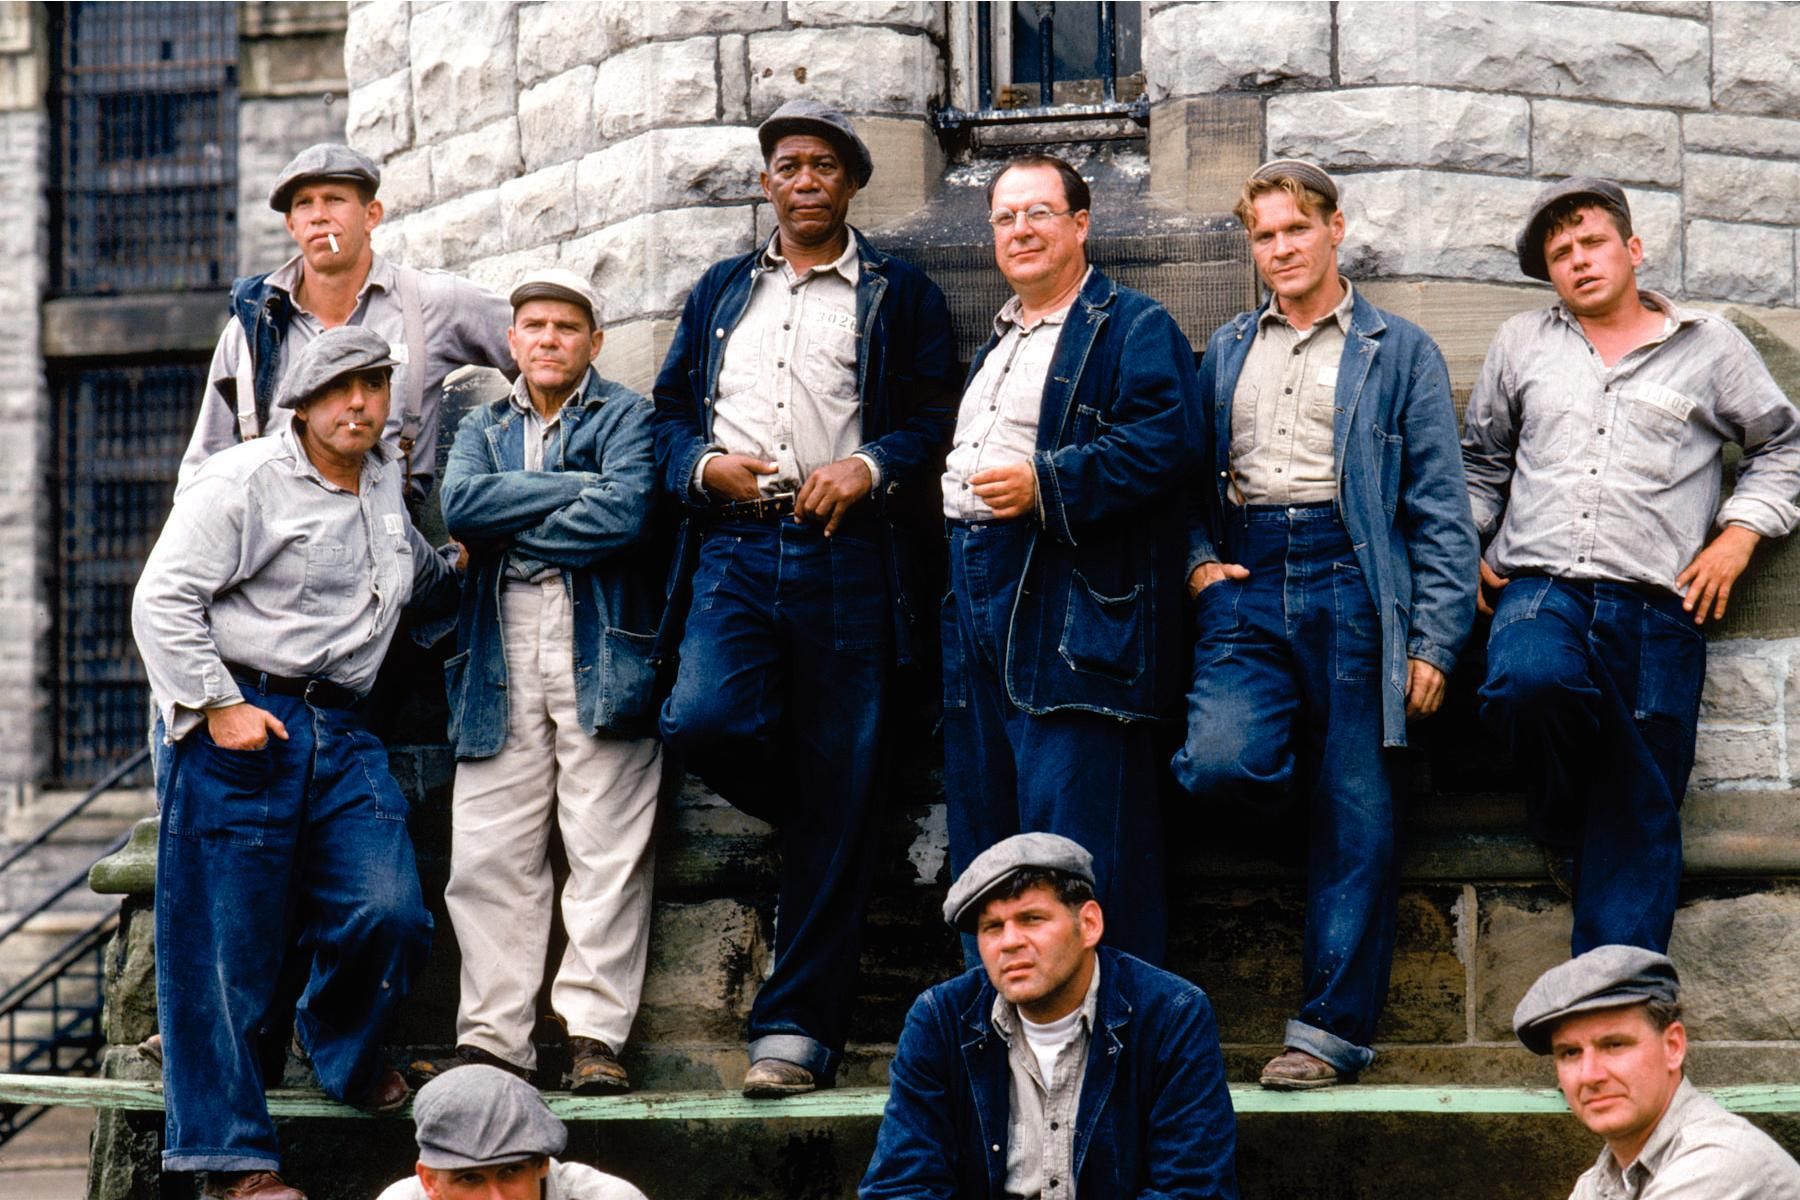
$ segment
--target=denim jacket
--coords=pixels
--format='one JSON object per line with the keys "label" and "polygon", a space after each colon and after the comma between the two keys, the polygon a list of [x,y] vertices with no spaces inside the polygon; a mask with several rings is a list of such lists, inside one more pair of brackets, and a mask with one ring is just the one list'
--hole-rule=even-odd
{"label": "denim jacket", "polygon": [[[1236,1198],[1235,1171],[1235,1116],[1227,1089],[1216,1021],[1205,993],[1184,979],[1102,946],[1098,1011],[1079,1103],[1074,1148],[1077,1196],[1099,1200]],[[890,1071],[889,1094],[873,1157],[859,1190],[860,1200],[1004,1200],[1010,1096],[1008,1049],[991,1022],[996,992],[980,967],[921,994],[907,1018]]]}
{"label": "denim jacket", "polygon": [[[916,583],[917,565],[895,521],[909,489],[937,483],[930,471],[951,432],[955,414],[947,388],[955,351],[947,306],[939,288],[915,266],[877,251],[859,232],[850,230],[859,247],[860,273],[856,291],[857,373],[863,443],[856,448],[880,466],[880,488],[866,501],[879,515],[893,616],[897,662],[911,661],[913,626],[921,609]],[[658,657],[672,656],[679,642],[698,545],[696,522],[714,505],[695,495],[689,484],[702,455],[712,448],[713,404],[725,348],[748,304],[764,247],[716,264],[694,285],[654,388],[656,452],[663,488],[687,510],[670,575],[668,610],[657,644]]]}
{"label": "denim jacket", "polygon": [[[1421,659],[1449,675],[1474,621],[1479,548],[1463,474],[1457,425],[1446,366],[1436,343],[1419,327],[1373,306],[1357,291],[1337,377],[1334,434],[1338,510],[1382,621],[1383,712],[1384,746],[1406,745],[1405,701],[1409,658]],[[1263,309],[1239,315],[1212,334],[1200,371],[1203,403],[1214,419],[1207,472],[1213,482],[1190,527],[1187,573],[1229,551],[1225,525],[1230,508],[1229,452],[1233,397]]]}
{"label": "denim jacket", "polygon": [[[1204,433],[1192,348],[1169,314],[1155,301],[1093,270],[1067,316],[1048,372],[1033,458],[1041,515],[1012,612],[1003,675],[1010,702],[1031,714],[1078,708],[1132,721],[1166,716],[1188,682],[1182,624],[1184,548],[1182,490],[1191,483]],[[946,660],[946,708],[963,707],[962,671]],[[997,337],[976,354],[968,378],[973,381]]]}
{"label": "denim jacket", "polygon": [[500,615],[500,596],[509,551],[559,570],[572,599],[578,719],[585,730],[637,736],[653,734],[655,675],[651,649],[661,609],[651,517],[656,492],[650,401],[590,369],[581,394],[565,402],[554,463],[548,454],[542,471],[524,471],[523,416],[506,397],[471,410],[461,422],[444,474],[440,498],[448,531],[470,548],[458,620],[456,653],[445,665],[450,740],[458,758],[488,758],[503,749],[507,732],[507,674]]}

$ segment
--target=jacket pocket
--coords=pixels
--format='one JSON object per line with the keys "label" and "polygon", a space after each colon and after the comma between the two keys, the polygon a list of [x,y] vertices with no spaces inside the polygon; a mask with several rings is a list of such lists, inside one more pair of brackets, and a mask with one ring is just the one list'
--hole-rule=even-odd
{"label": "jacket pocket", "polygon": [[1391,518],[1396,512],[1401,480],[1403,440],[1400,436],[1387,434],[1378,429],[1374,429],[1374,450],[1376,454],[1381,500],[1385,513]]}
{"label": "jacket pocket", "polygon": [[1078,569],[1072,572],[1064,627],[1058,651],[1072,670],[1101,675],[1127,685],[1137,682],[1145,666],[1144,585],[1139,583],[1121,596],[1104,596],[1094,591]]}
{"label": "jacket pocket", "polygon": [[603,701],[601,707],[601,722],[609,728],[634,727],[650,717],[655,691],[656,673],[653,661],[654,634],[633,632],[609,627],[603,633]]}
{"label": "jacket pocket", "polygon": [[471,651],[464,650],[448,658],[443,665],[444,687],[448,710],[448,719],[446,733],[447,740],[454,749],[460,739],[464,713],[466,678]]}

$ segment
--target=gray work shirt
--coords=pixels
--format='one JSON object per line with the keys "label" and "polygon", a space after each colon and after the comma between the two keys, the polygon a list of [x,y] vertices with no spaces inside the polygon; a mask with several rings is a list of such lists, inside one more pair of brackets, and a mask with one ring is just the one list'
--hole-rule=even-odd
{"label": "gray work shirt", "polygon": [[992,1023],[1007,1047],[1011,1082],[1005,1184],[1006,1196],[1034,1200],[1072,1200],[1076,1190],[1073,1143],[1092,1033],[1096,1019],[1100,969],[1097,961],[1081,1010],[1076,1034],[1059,1054],[1052,1079],[1046,1081],[1024,1033],[1015,1007],[997,994],[992,1012]]}
{"label": "gray work shirt", "polygon": [[973,492],[970,481],[974,475],[991,468],[1031,460],[1036,451],[1038,428],[1048,373],[1072,304],[1026,323],[1021,299],[1015,295],[1008,300],[994,319],[995,343],[961,398],[954,438],[942,480],[943,512],[950,519],[983,520],[993,518],[992,508]]}
{"label": "gray work shirt", "polygon": [[[1675,578],[1703,548],[1714,525],[1738,524],[1766,537],[1784,536],[1800,521],[1800,417],[1746,339],[1724,319],[1676,307],[1660,294],[1645,291],[1643,301],[1667,317],[1662,334],[1606,367],[1576,318],[1560,304],[1514,316],[1501,326],[1489,351],[1466,412],[1463,453],[1473,512],[1489,564],[1502,576],[1537,572],[1566,578],[1652,584],[1675,592]],[[1721,507],[1721,447],[1734,441],[1745,448],[1734,492]]]}
{"label": "gray work shirt", "polygon": [[861,275],[857,237],[848,237],[845,251],[836,261],[798,273],[778,251],[778,236],[772,237],[755,272],[746,309],[727,340],[720,365],[712,431],[714,452],[701,456],[691,484],[699,492],[706,462],[721,453],[748,455],[777,465],[776,473],[759,478],[763,494],[796,491],[812,471],[854,455],[863,459],[877,485],[881,474],[872,456],[855,453],[861,442],[861,408],[857,376],[859,330],[856,319],[856,288]]}
{"label": "gray work shirt", "polygon": [[[522,375],[515,382],[509,397],[511,406],[522,415],[521,428],[523,443],[523,468],[528,471],[542,471],[547,456],[561,468],[561,413],[568,400],[583,393],[593,370],[591,366],[579,379],[575,387],[555,408],[547,419],[539,414],[529,395],[527,382]],[[538,581],[560,574],[560,569],[535,563],[527,567],[517,556],[509,554],[504,572],[505,578],[526,581]]]}
{"label": "gray work shirt", "polygon": [[[512,315],[508,300],[446,271],[417,271],[419,302],[426,358],[421,399],[421,423],[412,454],[413,475],[426,480],[435,477],[442,388],[447,375],[465,365],[491,366],[513,375],[517,370],[505,337]],[[254,396],[253,364],[246,333],[235,316],[228,321],[215,348],[199,417],[179,468],[178,483],[184,485],[210,456],[240,441],[237,411],[224,397],[223,381],[231,380],[236,396]],[[395,369],[392,404],[382,440],[396,460],[403,413],[404,377],[416,367],[404,361],[408,355],[403,308],[397,292],[396,267],[381,255],[375,255],[349,323],[367,326],[389,341],[394,357],[403,360]],[[315,315],[296,304],[280,350],[279,374],[283,377],[297,353],[327,328]],[[297,255],[270,274],[268,283],[292,296],[301,279],[302,259]],[[291,411],[271,406],[264,436],[286,426]]]}
{"label": "gray work shirt", "polygon": [[1273,302],[1264,310],[1237,383],[1232,402],[1230,460],[1241,504],[1306,504],[1332,501],[1337,494],[1334,449],[1336,383],[1354,305],[1353,287],[1345,280],[1345,294],[1339,304],[1305,331],[1298,330]]}
{"label": "gray work shirt", "polygon": [[1684,1078],[1640,1154],[1622,1171],[1609,1148],[1603,1148],[1596,1163],[1578,1178],[1569,1200],[1800,1200],[1800,1166],[1771,1138],[1742,1117],[1727,1111]]}
{"label": "gray work shirt", "polygon": [[298,444],[290,424],[276,434],[224,450],[208,459],[177,492],[174,506],[139,578],[133,601],[133,632],[169,742],[177,741],[202,721],[201,710],[243,700],[226,661],[281,676],[325,678],[359,694],[369,692],[404,607],[416,593],[456,586],[454,573],[414,528],[405,509],[400,468],[379,446],[366,457],[357,493],[327,482]]}

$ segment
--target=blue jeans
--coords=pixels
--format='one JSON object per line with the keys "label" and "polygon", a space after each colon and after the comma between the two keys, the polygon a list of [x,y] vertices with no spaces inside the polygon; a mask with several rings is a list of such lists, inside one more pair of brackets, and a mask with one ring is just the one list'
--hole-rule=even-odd
{"label": "blue jeans", "polygon": [[[1014,603],[1034,529],[1026,522],[953,523],[949,529],[950,593],[943,608],[945,787],[952,878],[991,845],[1020,832],[1047,831],[1071,838],[1093,853],[1097,896],[1106,916],[1105,944],[1155,964],[1162,959],[1166,937],[1159,775],[1150,726],[1083,711],[1025,712],[1010,701],[1004,679]],[[970,966],[979,963],[972,938],[964,938]]]}
{"label": "blue jeans", "polygon": [[1374,1059],[1370,1043],[1388,989],[1397,911],[1396,822],[1392,756],[1383,749],[1380,626],[1369,586],[1333,504],[1236,508],[1227,517],[1226,558],[1248,568],[1248,579],[1215,582],[1200,594],[1186,743],[1171,764],[1177,781],[1196,798],[1231,804],[1263,801],[1287,791],[1306,797],[1309,808],[1306,924],[1303,945],[1303,1004],[1284,1032],[1285,1045],[1313,1054],[1346,1074],[1357,1074]]}
{"label": "blue jeans", "polygon": [[1630,944],[1665,953],[1669,942],[1682,866],[1679,811],[1691,771],[1706,652],[1705,638],[1674,595],[1618,584],[1521,576],[1500,591],[1488,647],[1488,676],[1480,692],[1482,714],[1526,778],[1530,826],[1536,838],[1555,849],[1575,852],[1573,955],[1605,944]]}
{"label": "blue jeans", "polygon": [[874,871],[871,822],[880,780],[881,734],[892,653],[889,601],[880,543],[841,531],[827,540],[817,526],[789,521],[724,523],[707,531],[700,547],[676,684],[661,714],[661,732],[669,748],[714,791],[746,812],[775,822],[782,861],[773,967],[754,1000],[749,1026],[751,1060],[769,1057],[803,1065],[824,1081],[836,1074],[855,996],[860,936]]}
{"label": "blue jeans", "polygon": [[157,978],[167,1112],[163,1166],[169,1170],[243,1171],[279,1168],[277,1133],[264,1103],[264,1050],[289,1038],[279,983],[290,954],[304,955],[308,969],[292,1026],[326,1093],[342,1101],[366,1094],[382,1070],[381,1038],[389,1018],[428,959],[432,922],[423,902],[407,823],[408,804],[389,772],[385,749],[350,710],[309,706],[298,699],[239,684],[246,700],[275,714],[289,735],[253,752],[216,747],[203,724],[167,750],[168,769],[159,782],[161,813],[155,901]]}

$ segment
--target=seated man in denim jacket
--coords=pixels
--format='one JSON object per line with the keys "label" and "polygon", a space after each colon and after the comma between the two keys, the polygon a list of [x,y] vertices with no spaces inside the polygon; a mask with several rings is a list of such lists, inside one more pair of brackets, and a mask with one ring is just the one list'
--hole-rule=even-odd
{"label": "seated man in denim jacket", "polygon": [[521,375],[509,396],[468,413],[457,434],[441,490],[446,525],[470,550],[470,568],[459,613],[457,654],[445,665],[451,739],[459,762],[454,786],[451,875],[445,899],[462,954],[457,1061],[494,1064],[528,1077],[537,1065],[530,1033],[552,915],[553,883],[546,851],[553,821],[566,847],[570,871],[561,902],[569,941],[552,987],[552,1007],[567,1026],[574,1060],[570,1086],[576,1093],[626,1091],[629,1079],[616,1059],[633,1022],[641,990],[651,909],[652,840],[661,770],[660,745],[654,735],[652,645],[660,604],[649,518],[656,485],[649,399],[601,377],[590,365],[602,343],[597,300],[587,281],[563,269],[533,271],[511,293],[514,317],[507,335]]}
{"label": "seated man in denim jacket", "polygon": [[1218,1031],[1209,1002],[1198,986],[1100,944],[1106,923],[1094,895],[1095,872],[1089,851],[1059,834],[1028,833],[1012,836],[979,855],[949,889],[945,919],[977,939],[982,966],[924,992],[909,1013],[890,1072],[890,1092],[874,1156],[859,1190],[863,1200],[882,1198],[984,1200],[1075,1195],[1116,1200],[1144,1196],[1181,1200],[1235,1197],[1235,1118],[1226,1087]]}

